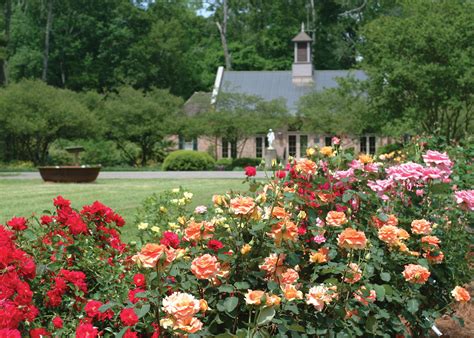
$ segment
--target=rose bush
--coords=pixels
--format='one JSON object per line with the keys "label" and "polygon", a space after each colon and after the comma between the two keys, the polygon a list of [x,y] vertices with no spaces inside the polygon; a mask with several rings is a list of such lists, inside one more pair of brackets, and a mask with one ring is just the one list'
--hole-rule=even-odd
{"label": "rose bush", "polygon": [[417,149],[402,156],[384,156],[381,163],[366,155],[354,158],[337,147],[329,149],[308,149],[308,158],[292,161],[285,170],[276,167],[269,180],[259,181],[248,175],[251,190],[246,193],[231,192],[213,196],[211,205],[191,208],[192,194],[181,189],[148,199],[140,210],[137,223],[141,235],[137,247],[128,247],[120,241],[119,228],[124,221],[109,208],[97,202],[78,211],[71,208],[69,201],[58,197],[55,201],[56,212],[39,218],[39,225],[22,218],[13,219],[0,229],[0,335],[57,335],[87,337],[115,335],[119,337],[158,336],[282,337],[295,336],[419,336],[428,334],[436,318],[449,311],[451,302],[470,302],[470,294],[461,286],[472,279],[470,247],[473,237],[467,229],[472,223],[472,193],[462,182],[457,168],[464,168],[443,152]]}

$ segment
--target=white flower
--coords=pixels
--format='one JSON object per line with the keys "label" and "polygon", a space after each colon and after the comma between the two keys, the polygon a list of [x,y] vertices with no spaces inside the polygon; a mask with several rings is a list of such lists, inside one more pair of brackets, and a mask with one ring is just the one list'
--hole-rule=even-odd
{"label": "white flower", "polygon": [[200,205],[195,208],[194,212],[198,214],[203,214],[207,212],[207,207],[203,205]]}

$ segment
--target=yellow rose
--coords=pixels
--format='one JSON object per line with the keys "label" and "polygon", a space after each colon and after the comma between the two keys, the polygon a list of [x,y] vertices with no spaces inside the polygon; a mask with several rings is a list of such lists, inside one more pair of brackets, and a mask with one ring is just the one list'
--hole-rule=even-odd
{"label": "yellow rose", "polygon": [[247,254],[251,251],[252,248],[253,247],[248,244],[245,244],[241,249],[240,251],[242,255],[246,255]]}
{"label": "yellow rose", "polygon": [[148,223],[145,223],[143,222],[138,224],[138,229],[143,230],[147,229],[148,227]]}
{"label": "yellow rose", "polygon": [[314,148],[307,148],[306,150],[306,154],[308,157],[314,155],[316,151]]}
{"label": "yellow rose", "polygon": [[319,152],[323,155],[327,157],[332,157],[334,156],[334,152],[332,148],[333,147],[327,146],[323,147],[322,147]]}
{"label": "yellow rose", "polygon": [[161,231],[162,230],[158,227],[156,226],[152,226],[154,227],[151,227],[151,229],[153,232],[160,233]]}

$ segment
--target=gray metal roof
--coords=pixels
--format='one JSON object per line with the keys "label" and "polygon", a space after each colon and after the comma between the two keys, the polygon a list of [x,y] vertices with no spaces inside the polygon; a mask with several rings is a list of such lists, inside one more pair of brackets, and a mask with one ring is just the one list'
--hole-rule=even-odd
{"label": "gray metal roof", "polygon": [[292,71],[224,71],[222,82],[220,90],[229,93],[238,93],[258,96],[265,100],[271,100],[281,98],[286,100],[288,110],[293,113],[296,112],[299,99],[303,96],[314,91],[322,91],[326,89],[338,87],[337,78],[343,78],[351,76],[358,80],[363,80],[367,79],[367,75],[363,71],[357,70],[350,71],[348,70],[322,70],[318,71],[314,71],[313,76],[314,83],[306,85],[295,85],[292,81]]}
{"label": "gray metal roof", "polygon": [[303,31],[302,30],[299,34],[292,39],[293,42],[311,42],[312,40],[312,38],[307,34]]}

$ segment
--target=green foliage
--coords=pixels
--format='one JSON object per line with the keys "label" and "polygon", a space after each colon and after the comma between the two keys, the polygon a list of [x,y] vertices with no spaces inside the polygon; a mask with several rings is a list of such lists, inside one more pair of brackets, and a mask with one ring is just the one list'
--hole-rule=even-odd
{"label": "green foliage", "polygon": [[[102,112],[103,118],[108,126],[107,136],[111,139],[115,141],[118,147],[124,154],[130,164],[145,166],[151,160],[155,159],[156,150],[165,148],[169,145],[165,142],[165,138],[176,131],[176,119],[179,113],[182,103],[181,99],[172,95],[166,90],[154,89],[146,93],[129,87],[122,87],[115,93],[111,93],[105,102]],[[126,143],[134,143],[140,150],[138,154],[129,150]],[[161,159],[163,155],[161,153],[158,158]]]}
{"label": "green foliage", "polygon": [[260,165],[262,160],[263,159],[257,158],[235,158],[237,159],[233,159],[232,164],[233,168],[238,167],[243,168],[247,166],[254,166],[256,167]]}
{"label": "green foliage", "polygon": [[374,119],[381,121],[382,131],[387,134],[400,135],[407,133],[414,135],[424,132],[444,136],[449,140],[453,139],[458,140],[472,134],[474,126],[473,122],[474,52],[472,45],[474,38],[474,6],[472,2],[460,1],[442,1],[429,4],[421,3],[414,4],[406,3],[400,16],[381,17],[369,23],[361,32],[364,37],[361,50],[364,61],[364,68],[369,76],[368,91]]}
{"label": "green foliage", "polygon": [[332,89],[328,89],[321,92],[314,92],[302,97],[298,104],[298,109],[299,117],[303,120],[302,129],[307,131],[338,135],[350,134],[355,135],[373,131],[376,121],[373,120],[368,112],[367,98],[365,94],[358,84],[353,79],[345,80],[340,79],[340,87]]}
{"label": "green foliage", "polygon": [[233,159],[229,158],[220,158],[222,159],[218,159],[215,164],[217,170],[230,170],[232,169]]}
{"label": "green foliage", "polygon": [[46,163],[50,144],[58,138],[71,139],[83,137],[96,137],[100,135],[101,130],[99,122],[89,109],[85,106],[76,93],[67,90],[54,88],[39,81],[25,80],[11,85],[0,90],[0,131],[6,147],[5,155],[7,159],[28,159],[37,165]]}
{"label": "green foliage", "polygon": [[163,170],[172,171],[194,171],[209,170],[214,167],[215,161],[208,153],[204,152],[200,152],[189,150],[179,150],[171,153],[166,157],[163,163]]}

